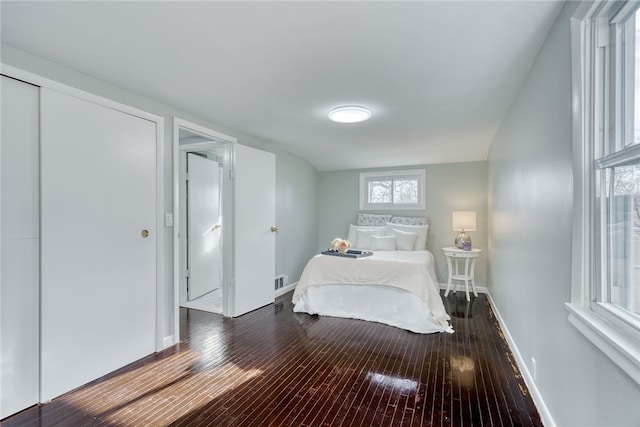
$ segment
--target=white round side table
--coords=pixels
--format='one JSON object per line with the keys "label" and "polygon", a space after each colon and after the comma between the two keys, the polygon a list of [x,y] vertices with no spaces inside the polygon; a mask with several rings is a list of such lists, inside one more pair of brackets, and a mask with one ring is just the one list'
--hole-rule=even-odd
{"label": "white round side table", "polygon": [[[469,290],[469,282],[471,285],[474,296],[478,296],[475,286],[474,274],[475,268],[475,261],[480,255],[482,251],[479,249],[463,250],[456,247],[447,247],[442,249],[447,260],[449,276],[447,286],[444,296],[447,297],[452,286],[452,281],[456,280],[465,282],[466,292],[466,297],[467,301],[470,301]],[[460,271],[458,261],[464,260],[464,270],[463,275]],[[456,291],[455,284],[453,288],[454,294]]]}

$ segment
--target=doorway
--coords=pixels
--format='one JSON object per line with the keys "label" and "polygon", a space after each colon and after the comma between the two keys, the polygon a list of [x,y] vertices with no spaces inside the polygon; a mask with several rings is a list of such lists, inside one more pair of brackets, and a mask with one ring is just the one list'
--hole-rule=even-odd
{"label": "doorway", "polygon": [[175,330],[179,332],[179,306],[226,315],[229,311],[229,295],[231,228],[231,195],[229,172],[231,168],[234,139],[180,119],[174,119],[174,175],[177,206],[174,207],[175,233],[174,245],[176,263],[174,267],[175,271],[176,323]]}

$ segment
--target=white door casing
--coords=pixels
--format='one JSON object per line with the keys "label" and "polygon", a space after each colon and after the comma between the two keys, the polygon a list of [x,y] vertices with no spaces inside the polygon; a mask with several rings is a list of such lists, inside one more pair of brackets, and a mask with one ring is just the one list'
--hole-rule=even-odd
{"label": "white door casing", "polygon": [[234,189],[235,209],[235,273],[234,316],[238,316],[268,304],[274,302],[275,256],[275,233],[270,229],[275,225],[275,154],[242,145],[236,143],[235,150],[234,175],[235,179]]}
{"label": "white door casing", "polygon": [[[184,224],[186,199],[184,195],[185,190],[183,174],[186,168],[186,156],[185,151],[190,150],[199,152],[222,148],[222,156],[223,170],[220,177],[221,191],[221,208],[223,220],[222,242],[223,254],[222,260],[223,312],[224,316],[232,316],[233,306],[233,289],[232,285],[233,265],[233,230],[234,226],[231,173],[233,162],[234,147],[236,143],[236,138],[221,133],[188,121],[174,117],[173,124],[173,174],[174,202],[174,231],[173,235],[174,249],[174,336],[177,343],[180,338],[180,301],[187,299],[183,284],[186,261],[184,239],[180,238],[185,235]],[[180,129],[203,137],[208,142],[180,144]]]}
{"label": "white door casing", "polygon": [[0,279],[0,420],[39,402],[39,237],[39,88],[1,75],[0,92],[2,99],[0,172],[1,198],[0,232],[1,236]]}
{"label": "white door casing", "polygon": [[188,178],[187,182],[188,244],[188,300],[193,300],[222,286],[222,262],[221,233],[222,221],[220,207],[220,198],[219,167],[217,162],[197,154],[187,153],[187,160]]}
{"label": "white door casing", "polygon": [[46,401],[154,352],[156,348],[156,234],[162,231],[156,229],[156,123],[118,110],[43,88],[41,94],[41,401]]}

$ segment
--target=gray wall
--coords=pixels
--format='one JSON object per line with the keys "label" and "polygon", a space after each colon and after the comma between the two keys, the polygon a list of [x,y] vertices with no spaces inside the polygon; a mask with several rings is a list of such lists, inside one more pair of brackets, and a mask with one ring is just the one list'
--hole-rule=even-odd
{"label": "gray wall", "polygon": [[[435,165],[410,166],[399,168],[367,169],[320,173],[318,187],[318,250],[326,250],[334,237],[346,238],[349,224],[355,223],[359,208],[359,172],[401,169],[426,169],[426,210],[375,212],[371,213],[390,213],[401,216],[425,216],[430,218],[430,225],[427,243],[427,247],[436,257],[436,273],[441,283],[446,283],[447,279],[446,261],[442,253],[441,247],[452,246],[457,232],[451,230],[451,212],[455,210],[469,210],[477,212],[477,231],[469,232],[474,247],[487,250],[487,162],[467,162]],[[487,260],[486,251],[476,264],[476,284],[484,287],[487,279]]]}
{"label": "gray wall", "polygon": [[275,150],[276,154],[276,192],[277,196],[276,219],[279,230],[276,237],[276,275],[288,275],[289,283],[297,282],[307,261],[317,253],[317,226],[318,222],[317,191],[318,172],[306,162],[289,153]]}
{"label": "gray wall", "polygon": [[[285,152],[270,144],[262,142],[235,130],[225,128],[188,113],[124,90],[70,69],[3,44],[1,48],[1,62],[94,94],[164,117],[165,121],[164,142],[164,186],[165,190],[164,211],[169,213],[173,211],[172,176],[172,157],[173,117],[176,116],[237,138],[239,143],[275,153],[276,157],[276,220],[280,226],[281,231],[276,238],[276,273],[288,275],[296,280],[308,259],[317,251],[317,217],[315,213],[315,200],[317,172],[306,160]],[[164,228],[165,246],[164,250],[165,300],[165,336],[173,335],[173,255],[172,228]],[[291,254],[291,248],[295,248],[295,254]]]}
{"label": "gray wall", "polygon": [[568,1],[551,31],[492,144],[488,160],[490,252],[489,288],[500,312],[525,361],[535,358],[537,366],[537,386],[552,417],[559,426],[640,426],[640,387],[619,369],[568,322],[568,313],[564,306],[570,299],[572,195],[570,19],[578,3]]}

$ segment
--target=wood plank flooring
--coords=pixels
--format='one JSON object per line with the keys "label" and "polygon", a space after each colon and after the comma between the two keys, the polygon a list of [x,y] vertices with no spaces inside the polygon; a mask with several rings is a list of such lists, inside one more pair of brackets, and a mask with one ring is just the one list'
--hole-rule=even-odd
{"label": "wood plank flooring", "polygon": [[290,293],[278,298],[275,303],[235,319],[225,319],[220,316],[195,310],[181,309],[182,344],[148,357],[43,405],[35,406],[0,422],[2,426],[402,426],[538,426],[542,424],[485,296],[481,295],[468,303],[460,292],[443,299],[456,333],[420,335],[377,323],[293,313]]}

